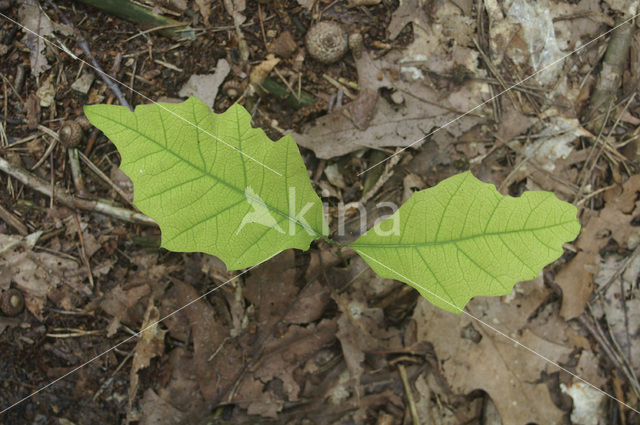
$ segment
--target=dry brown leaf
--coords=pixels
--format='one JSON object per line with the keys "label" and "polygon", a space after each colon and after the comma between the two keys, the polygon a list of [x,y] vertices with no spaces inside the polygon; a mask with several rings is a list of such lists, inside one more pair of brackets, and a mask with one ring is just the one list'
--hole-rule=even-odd
{"label": "dry brown leaf", "polygon": [[[281,337],[271,339],[264,345],[264,353],[250,377],[244,380],[238,390],[239,405],[248,410],[248,414],[252,414],[275,418],[284,405],[284,401],[298,401],[301,388],[293,373],[303,367],[307,359],[335,340],[337,325],[335,318],[330,320],[325,319],[316,325],[312,324],[305,327],[299,326],[290,326]],[[269,383],[277,382],[282,387],[278,391],[271,389]]]}
{"label": "dry brown leaf", "polygon": [[[419,26],[414,27],[414,42],[401,51],[393,51],[379,59],[374,59],[365,50],[356,61],[358,72],[358,82],[361,92],[371,90],[375,92],[382,86],[403,94],[404,102],[400,105],[390,103],[379,95],[374,107],[369,106],[362,110],[374,112],[367,129],[361,130],[368,120],[354,118],[349,104],[317,119],[299,133],[292,133],[298,144],[314,151],[317,157],[325,159],[343,155],[365,148],[378,148],[388,146],[411,146],[417,148],[424,142],[424,137],[437,128],[447,125],[446,130],[438,133],[444,141],[454,139],[478,123],[481,119],[471,114],[461,117],[460,115],[482,103],[488,92],[487,83],[467,82],[461,86],[452,85],[446,89],[435,88],[428,76],[419,67],[426,67],[437,73],[450,73],[457,66],[464,66],[470,73],[480,72],[477,68],[478,61],[477,52],[456,43],[449,49],[450,34],[443,32],[443,25],[437,22],[429,25],[428,31]],[[464,30],[473,34],[473,26],[467,25]],[[439,19],[450,15],[442,14]],[[447,7],[446,11],[454,10]]]}
{"label": "dry brown leaf", "polygon": [[593,275],[601,261],[599,251],[611,238],[621,245],[626,245],[631,234],[638,234],[630,227],[633,216],[629,214],[634,206],[636,194],[640,189],[640,175],[634,175],[620,188],[613,188],[607,191],[605,207],[584,224],[576,246],[578,253],[567,265],[562,268],[556,277],[556,282],[562,290],[563,294],[562,307],[560,313],[567,321],[582,314],[593,291]]}
{"label": "dry brown leaf", "polygon": [[287,323],[296,324],[304,324],[313,322],[321,318],[330,300],[329,290],[326,286],[321,284],[319,280],[314,280],[304,287],[298,296],[296,302],[292,306],[283,320]]}
{"label": "dry brown leaf", "polygon": [[130,381],[128,393],[129,399],[129,411],[131,412],[132,406],[137,392],[139,380],[138,371],[149,366],[152,359],[163,354],[164,348],[164,338],[166,331],[159,328],[157,321],[160,319],[159,310],[155,307],[153,297],[150,297],[148,303],[145,314],[144,320],[141,326],[141,332],[135,348],[130,373]]}
{"label": "dry brown leaf", "polygon": [[209,24],[209,20],[211,13],[211,6],[212,0],[195,0],[196,3],[201,14],[203,18],[204,24],[208,26],[210,23]]}
{"label": "dry brown leaf", "polygon": [[[24,292],[26,308],[42,321],[42,310],[48,297],[60,286],[67,285],[78,294],[85,297],[92,294],[90,288],[83,283],[87,275],[86,270],[76,262],[64,257],[57,256],[46,252],[37,252],[31,251],[42,232],[37,232],[23,238],[8,235],[0,234],[0,289],[6,289],[12,285]],[[73,307],[69,294],[51,300],[63,308]]]}
{"label": "dry brown leaf", "polygon": [[115,287],[107,293],[101,301],[100,306],[104,311],[113,316],[120,322],[125,324],[131,327],[135,327],[144,316],[144,309],[143,304],[139,303],[142,298],[148,296],[151,292],[149,285],[143,284],[129,289],[125,290],[120,286]]}
{"label": "dry brown leaf", "polygon": [[391,21],[387,28],[390,40],[394,40],[404,28],[404,27],[410,23],[414,23],[420,26],[427,27],[429,23],[428,17],[425,12],[421,0],[405,0],[400,2],[399,6],[393,13]]}
{"label": "dry brown leaf", "polygon": [[26,111],[27,121],[28,128],[33,130],[36,129],[40,122],[41,111],[39,98],[32,92],[26,99],[24,107]]}
{"label": "dry brown leaf", "polygon": [[383,310],[379,308],[369,308],[365,301],[347,296],[334,295],[333,297],[342,313],[338,321],[338,331],[336,335],[340,341],[344,358],[350,373],[352,382],[355,386],[358,395],[364,395],[359,387],[361,377],[364,371],[363,361],[365,360],[365,353],[377,350],[389,350],[400,349],[401,345],[399,332],[392,330],[386,330]]}
{"label": "dry brown leaf", "polygon": [[175,425],[181,423],[185,415],[166,401],[160,397],[150,388],[145,391],[142,399],[140,402],[140,408],[141,412],[140,419],[140,425]]}
{"label": "dry brown leaf", "polygon": [[356,128],[362,131],[366,129],[373,116],[378,97],[378,92],[368,88],[361,90],[360,94],[351,102],[341,109],[344,114],[352,121]]}
{"label": "dry brown leaf", "polygon": [[637,278],[640,273],[640,256],[636,254],[628,263],[627,258],[622,258],[616,255],[611,255],[598,265],[598,270],[595,280],[596,285],[601,291],[610,282],[599,303],[594,303],[594,313],[596,317],[605,319],[611,330],[612,335],[621,351],[637,374],[640,374],[640,341],[638,337],[640,333],[640,291],[636,285]]}
{"label": "dry brown leaf", "polygon": [[22,0],[19,10],[20,23],[29,30],[24,30],[26,34],[26,45],[31,50],[30,57],[31,74],[37,78],[44,71],[51,67],[45,55],[46,43],[42,37],[47,37],[53,35],[53,26],[48,16],[41,9],[37,1],[31,0]]}
{"label": "dry brown leaf", "polygon": [[310,10],[313,6],[316,0],[297,0],[297,3],[304,8],[308,10]]}
{"label": "dry brown leaf", "polygon": [[535,122],[535,118],[525,115],[518,110],[511,102],[507,101],[506,102],[503,97],[502,102],[503,111],[501,120],[498,127],[497,133],[500,137],[501,141],[508,143],[516,136],[520,135],[530,127]]}
{"label": "dry brown leaf", "polygon": [[296,269],[294,251],[287,250],[264,263],[256,273],[252,273],[246,280],[245,296],[256,308],[256,323],[259,331],[268,330],[279,321],[283,319],[283,315],[289,310],[298,293],[299,289],[295,284]]}
{"label": "dry brown leaf", "polygon": [[275,57],[273,54],[268,54],[265,60],[253,68],[250,74],[250,82],[254,87],[258,87],[266,79],[273,69],[280,61],[280,59]]}
{"label": "dry brown leaf", "polygon": [[179,92],[179,97],[185,97],[194,96],[204,101],[209,107],[213,108],[219,87],[224,81],[231,69],[229,63],[224,59],[219,59],[217,63],[215,72],[214,74],[192,75],[189,79],[182,87]]}
{"label": "dry brown leaf", "polygon": [[239,27],[242,23],[243,24],[246,18],[242,13],[246,9],[246,4],[245,0],[224,0],[224,6],[227,11],[233,18],[235,27]]}
{"label": "dry brown leaf", "polygon": [[[546,384],[540,380],[542,372],[552,373],[557,371],[549,363],[517,346],[512,342],[493,331],[486,328],[466,315],[455,315],[436,308],[421,297],[413,317],[416,322],[418,340],[432,343],[442,372],[453,392],[464,396],[477,389],[485,390],[492,398],[505,424],[524,425],[528,423],[561,424],[564,413],[553,402]],[[470,313],[487,321],[496,328],[557,363],[567,361],[572,348],[545,340],[526,328],[528,318],[548,296],[548,291],[543,285],[540,278],[535,281],[523,282],[516,286],[515,294],[508,304],[497,298],[480,297],[472,300],[468,307]]]}
{"label": "dry brown leaf", "polygon": [[[201,299],[176,314],[184,315],[189,324],[193,340],[193,362],[194,372],[202,395],[207,402],[223,395],[235,381],[237,375],[242,369],[243,354],[234,341],[227,342],[229,330],[221,325],[216,319],[215,311],[205,300]],[[198,293],[192,286],[173,278],[173,283],[176,288],[175,293],[177,306],[179,307],[191,302],[199,297]]]}
{"label": "dry brown leaf", "polygon": [[192,353],[181,347],[173,349],[170,353],[167,366],[169,377],[166,386],[158,390],[158,395],[173,406],[183,412],[190,412],[201,411],[204,404],[204,399],[199,395],[195,366],[193,362]]}
{"label": "dry brown leaf", "polygon": [[274,54],[283,58],[287,58],[291,57],[297,48],[297,44],[293,37],[289,31],[284,31],[274,40],[268,44],[268,51]]}

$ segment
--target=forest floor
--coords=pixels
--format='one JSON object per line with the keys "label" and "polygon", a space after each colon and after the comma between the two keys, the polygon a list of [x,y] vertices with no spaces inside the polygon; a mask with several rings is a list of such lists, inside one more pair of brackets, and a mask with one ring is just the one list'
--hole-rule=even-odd
{"label": "forest floor", "polygon": [[[636,1],[468,0],[258,0],[141,0],[150,11],[189,25],[150,27],[72,0],[0,0],[0,291],[26,304],[16,311],[3,304],[0,323],[0,424],[308,424],[551,425],[640,424],[640,322],[640,98],[640,35]],[[510,296],[473,298],[461,316],[438,309],[404,283],[378,277],[361,258],[317,240],[307,252],[287,250],[249,271],[229,271],[217,257],[198,253],[176,253],[160,248],[161,230],[142,215],[134,216],[133,184],[120,169],[120,155],[109,139],[82,118],[87,104],[179,102],[192,94],[204,100],[219,114],[237,101],[251,113],[253,124],[275,140],[290,132],[298,144],[315,189],[326,204],[334,240],[351,241],[388,211],[380,202],[402,205],[412,194],[467,169],[505,195],[518,196],[527,190],[546,190],[577,207],[583,230],[577,240],[565,244],[565,254],[531,281],[518,283]],[[311,56],[304,35],[319,21],[335,21],[349,38],[350,50],[332,64]],[[61,144],[59,131],[70,123],[82,133],[77,148]],[[91,59],[118,82],[111,88],[91,65]],[[114,206],[127,210],[128,221],[114,216]]]}

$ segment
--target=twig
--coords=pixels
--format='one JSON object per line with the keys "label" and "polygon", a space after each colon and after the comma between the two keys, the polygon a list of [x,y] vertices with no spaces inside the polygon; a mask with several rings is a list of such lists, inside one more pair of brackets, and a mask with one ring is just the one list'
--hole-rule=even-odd
{"label": "twig", "polygon": [[[55,147],[59,139],[58,135],[52,130],[42,125],[38,125],[38,129],[43,132],[52,137],[53,141],[48,146],[46,151],[31,169],[32,171],[38,168],[48,157],[51,153]],[[34,136],[37,137],[37,135]]]}
{"label": "twig", "polygon": [[[392,168],[400,161],[401,157],[400,155],[396,155],[387,161],[383,172],[375,182],[372,186],[365,191],[363,189],[363,195],[359,202],[359,203],[363,205],[376,194],[389,179],[394,173]],[[399,148],[397,148],[395,153],[399,153]]]}
{"label": "twig", "polygon": [[102,333],[102,330],[89,330],[75,329],[71,329],[71,332],[59,333],[47,333],[46,336],[53,338],[67,338],[80,337],[92,335],[98,335]]}
{"label": "twig", "polygon": [[[601,73],[593,93],[590,99],[590,103],[584,116],[588,119],[593,118],[598,114],[602,115],[609,106],[622,80],[622,75],[624,64],[629,53],[634,26],[632,21],[626,25],[622,25],[618,27],[612,32],[603,61]],[[588,129],[592,131],[604,127],[608,116],[604,120],[601,116],[593,121]],[[630,14],[636,14],[637,2],[631,2],[631,6]],[[617,19],[616,25],[620,25],[627,18],[624,16]]]}
{"label": "twig", "polygon": [[414,399],[410,383],[409,383],[405,367],[401,364],[397,364],[397,366],[404,388],[412,419],[413,425],[420,425],[420,421]]}
{"label": "twig", "polygon": [[277,69],[277,67],[274,67],[273,70],[277,75],[280,78],[291,93],[296,99],[296,101],[300,102],[300,96],[294,90],[290,84],[284,77]]}
{"label": "twig", "polygon": [[54,149],[57,144],[57,139],[54,138],[49,144],[46,150],[36,163],[36,164],[31,167],[31,171],[32,171],[38,168],[49,156]]}
{"label": "twig", "polygon": [[88,158],[83,153],[79,152],[79,157],[89,168],[89,169],[105,182],[128,204],[133,207],[133,204],[129,201],[128,196],[124,191],[107,176]]}
{"label": "twig", "polygon": [[[624,364],[624,360],[619,357],[615,352],[615,349],[609,344],[595,319],[589,320],[587,315],[583,313],[578,319],[593,336],[603,349],[609,359],[614,365],[619,370],[624,374],[630,384],[636,395],[640,394],[640,389],[637,385],[637,381],[627,368]],[[591,317],[593,317],[590,305],[587,304]]]}
{"label": "twig", "polygon": [[79,160],[78,156],[79,152],[77,148],[67,148],[73,182],[78,196],[84,198],[88,197],[88,195],[84,184],[84,180],[80,169]]}
{"label": "twig", "polygon": [[[490,58],[488,57],[480,46],[476,39],[474,37],[473,41],[477,49],[490,72],[494,75],[499,84],[501,85],[503,90],[507,90],[508,87],[505,82],[501,75],[494,65]],[[522,103],[519,98],[516,99],[513,93],[509,90],[507,92],[515,105],[517,103],[521,112],[524,110]]]}
{"label": "twig", "polygon": [[28,234],[28,230],[26,226],[16,217],[11,212],[7,210],[0,204],[0,218],[12,227],[18,231],[21,235],[25,236]]}
{"label": "twig", "polygon": [[72,23],[51,0],[45,0],[59,15],[66,25],[68,25],[73,31],[76,36],[77,40],[79,46],[88,58],[104,82],[117,97],[121,105],[126,107],[133,111],[133,110],[120,90],[111,77],[106,74],[102,69],[91,52],[88,43]]}
{"label": "twig", "polygon": [[353,101],[356,97],[347,87],[333,78],[327,74],[323,74],[322,77],[337,88],[342,90],[348,98],[349,97]]}
{"label": "twig", "polygon": [[71,208],[76,208],[88,211],[96,212],[116,218],[125,221],[143,225],[156,226],[156,222],[149,217],[143,214],[112,205],[102,200],[88,200],[80,199],[65,193],[58,187],[51,187],[47,182],[18,166],[12,164],[0,157],[0,171],[3,171],[33,189]]}

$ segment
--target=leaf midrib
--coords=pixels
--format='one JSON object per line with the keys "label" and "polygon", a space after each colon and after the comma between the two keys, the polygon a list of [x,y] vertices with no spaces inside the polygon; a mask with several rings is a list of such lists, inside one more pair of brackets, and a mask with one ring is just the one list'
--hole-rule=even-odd
{"label": "leaf midrib", "polygon": [[[231,189],[239,193],[244,197],[247,196],[244,189],[242,190],[235,186],[228,183],[224,180],[202,169],[196,165],[175,153],[175,152],[146,135],[142,133],[137,129],[134,129],[111,118],[94,111],[94,114],[119,126],[135,133],[159,147],[165,152],[169,153],[175,157],[198,171],[203,173],[203,176],[208,177],[219,183],[221,183]],[[294,223],[307,232],[307,228],[288,214],[283,212],[279,209],[270,205],[266,202],[264,202],[265,206],[272,211]],[[311,227],[308,228],[313,232],[315,237],[321,237],[321,234]],[[285,165],[288,165],[288,157],[285,161]],[[247,168],[243,167],[245,174]],[[138,122],[138,117],[136,116],[136,122]],[[258,201],[258,199],[253,199],[254,201]]]}
{"label": "leaf midrib", "polygon": [[364,243],[357,244],[353,243],[348,245],[354,249],[363,247],[384,248],[408,248],[419,247],[438,246],[458,243],[483,237],[500,236],[527,232],[535,232],[543,230],[548,230],[556,227],[560,227],[569,224],[575,223],[575,220],[570,220],[551,225],[533,228],[519,229],[500,232],[481,233],[462,238],[431,242],[415,243],[404,243],[386,244],[378,242],[376,243],[362,244]]}

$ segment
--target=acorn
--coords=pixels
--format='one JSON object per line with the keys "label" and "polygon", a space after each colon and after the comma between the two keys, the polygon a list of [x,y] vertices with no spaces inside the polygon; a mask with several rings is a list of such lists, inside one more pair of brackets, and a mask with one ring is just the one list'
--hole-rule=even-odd
{"label": "acorn", "polygon": [[82,140],[83,136],[83,130],[81,126],[78,122],[74,121],[66,121],[60,129],[58,133],[60,141],[66,148],[70,148],[77,147]]}
{"label": "acorn", "polygon": [[20,290],[14,289],[9,289],[4,291],[0,297],[0,310],[7,316],[15,316],[22,312],[24,308],[25,304],[23,295]]}
{"label": "acorn", "polygon": [[311,26],[307,33],[305,40],[307,50],[313,58],[321,62],[329,64],[338,61],[344,55],[348,48],[348,38],[346,33],[338,23],[331,21],[321,21]]}
{"label": "acorn", "polygon": [[229,80],[223,84],[222,89],[223,94],[231,99],[234,99],[238,97],[243,93],[244,89],[241,83],[239,83],[233,80]]}

